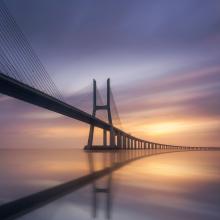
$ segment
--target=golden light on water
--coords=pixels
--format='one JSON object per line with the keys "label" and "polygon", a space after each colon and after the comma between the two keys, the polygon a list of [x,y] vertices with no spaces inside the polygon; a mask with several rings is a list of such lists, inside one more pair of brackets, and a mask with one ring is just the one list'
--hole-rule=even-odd
{"label": "golden light on water", "polygon": [[174,182],[179,180],[183,181],[187,181],[193,179],[219,180],[219,167],[218,162],[216,163],[211,162],[214,157],[212,152],[208,153],[200,152],[201,153],[195,152],[190,152],[192,153],[187,152],[183,153],[174,153],[163,155],[159,155],[144,159],[136,162],[129,167],[130,172],[134,172],[139,175],[160,180],[163,179],[168,179],[174,181]]}

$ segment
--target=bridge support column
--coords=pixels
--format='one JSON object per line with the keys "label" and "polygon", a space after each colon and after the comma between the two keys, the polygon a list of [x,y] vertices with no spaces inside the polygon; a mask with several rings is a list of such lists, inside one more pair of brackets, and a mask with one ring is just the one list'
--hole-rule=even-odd
{"label": "bridge support column", "polygon": [[94,126],[92,125],[90,125],[90,131],[89,132],[88,145],[87,144],[88,148],[91,148],[92,147],[94,132]]}
{"label": "bridge support column", "polygon": [[119,132],[117,135],[117,147],[120,148],[121,148],[121,134]]}
{"label": "bridge support column", "polygon": [[110,130],[110,146],[111,148],[115,147],[115,133],[112,127]]}
{"label": "bridge support column", "polygon": [[123,141],[123,149],[127,148],[126,147],[126,142],[124,133],[122,137]]}
{"label": "bridge support column", "polygon": [[131,140],[129,136],[128,138],[128,149],[132,148],[131,147]]}
{"label": "bridge support column", "polygon": [[127,137],[128,136],[124,135],[124,141],[125,139],[124,146],[126,150],[128,147],[127,141]]}
{"label": "bridge support column", "polygon": [[107,145],[107,132],[104,128],[103,130],[103,146],[106,147]]}
{"label": "bridge support column", "polygon": [[134,140],[135,139],[131,138],[131,148],[133,151],[134,147]]}

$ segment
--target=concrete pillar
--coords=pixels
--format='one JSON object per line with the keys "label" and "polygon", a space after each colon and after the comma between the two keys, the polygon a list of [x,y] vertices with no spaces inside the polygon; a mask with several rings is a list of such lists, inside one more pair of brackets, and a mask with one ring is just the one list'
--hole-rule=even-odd
{"label": "concrete pillar", "polygon": [[134,139],[135,138],[131,137],[131,149],[134,149]]}
{"label": "concrete pillar", "polygon": [[126,149],[128,149],[128,136],[126,136]]}
{"label": "concrete pillar", "polygon": [[121,134],[119,132],[117,135],[117,147],[120,148],[121,148]]}
{"label": "concrete pillar", "polygon": [[126,137],[123,133],[123,148],[126,149]]}
{"label": "concrete pillar", "polygon": [[111,128],[110,131],[110,147],[115,147],[115,133],[113,128]]}
{"label": "concrete pillar", "polygon": [[103,130],[103,146],[106,147],[107,145],[107,132],[104,128]]}

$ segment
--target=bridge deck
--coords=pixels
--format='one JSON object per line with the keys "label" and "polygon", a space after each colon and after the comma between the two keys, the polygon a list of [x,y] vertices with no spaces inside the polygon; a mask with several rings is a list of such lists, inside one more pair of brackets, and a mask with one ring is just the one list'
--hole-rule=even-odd
{"label": "bridge deck", "polygon": [[88,124],[91,124],[97,127],[109,130],[111,126],[107,123],[79,109],[61,101],[40,91],[29,86],[25,84],[7,76],[1,73],[0,74],[0,93],[1,93],[29,103],[61,114],[80,121],[84,122]]}

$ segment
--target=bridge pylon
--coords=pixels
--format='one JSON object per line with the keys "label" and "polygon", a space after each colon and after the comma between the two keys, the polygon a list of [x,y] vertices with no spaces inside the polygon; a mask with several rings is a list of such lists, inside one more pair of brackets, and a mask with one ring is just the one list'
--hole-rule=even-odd
{"label": "bridge pylon", "polygon": [[94,130],[95,126],[91,124],[90,127],[88,140],[88,144],[85,146],[85,150],[98,149],[102,147],[106,148],[107,147],[111,148],[111,149],[115,148],[115,133],[113,127],[112,117],[111,112],[111,107],[110,94],[111,96],[110,87],[110,80],[108,77],[107,82],[107,87],[106,100],[106,104],[102,105],[98,105],[97,102],[97,88],[96,81],[97,80],[93,79],[93,107],[92,116],[95,117],[96,117],[96,112],[99,110],[104,111],[102,110],[107,111],[108,122],[110,125],[110,133],[109,138],[110,138],[109,142],[110,144],[111,145],[107,146],[107,131],[104,127],[103,130],[103,145],[99,146],[97,145],[93,145],[94,137]]}

